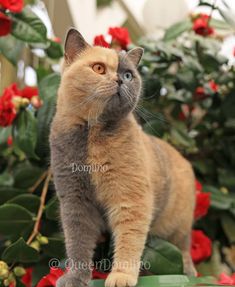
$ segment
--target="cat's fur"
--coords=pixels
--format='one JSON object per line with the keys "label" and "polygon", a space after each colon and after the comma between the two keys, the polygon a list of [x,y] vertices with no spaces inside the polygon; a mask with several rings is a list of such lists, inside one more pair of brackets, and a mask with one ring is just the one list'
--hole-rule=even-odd
{"label": "cat's fur", "polygon": [[[62,225],[64,230],[67,256],[73,260],[76,268],[73,268],[56,283],[60,287],[69,286],[73,287],[88,286],[90,278],[90,268],[84,268],[78,263],[88,264],[92,261],[93,251],[100,235],[106,230],[111,230],[115,242],[114,263],[112,271],[106,280],[106,286],[111,287],[132,286],[136,285],[138,276],[140,259],[148,233],[157,235],[174,243],[182,250],[186,274],[196,274],[190,255],[190,238],[195,200],[194,181],[194,175],[190,165],[173,147],[161,140],[144,133],[134,117],[133,111],[138,102],[141,90],[141,80],[136,68],[139,62],[143,52],[141,48],[134,49],[127,53],[119,53],[110,49],[89,46],[76,30],[72,29],[68,33],[65,48],[65,58],[61,82],[58,94],[57,110],[52,124],[50,137],[51,149],[51,164],[54,176],[55,185],[60,202]],[[72,173],[71,164],[97,166],[101,169],[91,173],[84,171]],[[106,68],[105,74],[97,74],[92,68],[95,63],[103,63]],[[128,80],[124,77],[127,70],[133,74],[133,80]]]}

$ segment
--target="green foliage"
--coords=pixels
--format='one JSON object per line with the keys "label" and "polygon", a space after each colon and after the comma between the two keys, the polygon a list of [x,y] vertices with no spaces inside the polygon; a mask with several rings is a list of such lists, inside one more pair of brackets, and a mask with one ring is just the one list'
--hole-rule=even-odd
{"label": "green foliage", "polygon": [[41,20],[35,15],[29,7],[25,7],[21,13],[13,14],[10,15],[13,21],[13,25],[12,34],[17,38],[28,43],[46,43],[47,39],[47,30],[45,26]]}
{"label": "green foliage", "polygon": [[143,263],[149,264],[149,267],[151,267],[147,270],[155,274],[163,275],[168,274],[183,274],[183,264],[181,252],[178,249],[178,248],[168,242],[165,241],[157,238],[151,237],[147,242],[144,252],[143,259]]}

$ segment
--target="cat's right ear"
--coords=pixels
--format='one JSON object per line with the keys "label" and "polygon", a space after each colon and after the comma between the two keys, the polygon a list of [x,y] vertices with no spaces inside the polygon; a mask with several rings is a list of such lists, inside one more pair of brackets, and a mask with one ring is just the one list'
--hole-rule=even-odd
{"label": "cat's right ear", "polygon": [[65,52],[64,55],[65,60],[67,64],[71,64],[78,55],[87,48],[89,47],[89,45],[85,40],[83,37],[76,29],[72,28],[67,32],[64,49]]}

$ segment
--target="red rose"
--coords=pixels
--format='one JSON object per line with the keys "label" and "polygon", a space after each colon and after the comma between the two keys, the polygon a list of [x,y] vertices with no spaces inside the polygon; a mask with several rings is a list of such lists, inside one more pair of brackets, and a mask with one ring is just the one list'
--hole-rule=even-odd
{"label": "red rose", "polygon": [[127,28],[123,27],[112,27],[114,28],[109,28],[108,34],[112,36],[112,43],[116,43],[122,47],[123,49],[127,49],[127,45],[131,43],[129,33]]}
{"label": "red rose", "polygon": [[103,35],[99,35],[94,38],[94,43],[92,43],[96,46],[101,46],[103,47],[110,48],[110,44],[106,42],[104,37]]}
{"label": "red rose", "polygon": [[4,14],[5,13],[0,12],[0,36],[4,36],[9,34],[11,30],[11,27],[12,23],[11,19]]}
{"label": "red rose", "polygon": [[212,247],[211,240],[200,230],[193,230],[192,233],[191,252],[192,259],[195,264],[200,263],[200,262],[205,260],[211,256],[212,251]]}
{"label": "red rose", "polygon": [[16,116],[16,110],[14,105],[12,101],[13,96],[16,95],[17,89],[16,84],[13,84],[13,85],[5,89],[2,96],[0,98],[0,126],[1,126],[5,127],[11,125]]}
{"label": "red rose", "polygon": [[219,275],[218,284],[219,284],[227,286],[234,286],[235,284],[235,272],[234,274],[230,276],[224,273],[222,273]]}
{"label": "red rose", "polygon": [[92,279],[106,279],[109,273],[100,272],[95,269],[93,269],[92,274]]}
{"label": "red rose", "polygon": [[209,19],[210,19],[208,15],[204,14],[200,14],[198,18],[196,18],[193,22],[193,30],[194,30],[196,34],[198,34],[202,36],[206,36],[210,35],[214,33],[214,29],[213,28],[209,26]]}
{"label": "red rose", "polygon": [[4,6],[2,7],[9,10],[12,12],[17,13],[18,13],[22,11],[23,7],[23,0],[0,0],[0,5]]}
{"label": "red rose", "polygon": [[38,93],[38,89],[39,88],[35,87],[26,86],[26,87],[22,89],[20,93],[21,97],[26,98],[30,100],[32,97],[37,96],[38,96],[39,92]]}
{"label": "red rose", "polygon": [[27,268],[26,270],[26,274],[22,276],[21,280],[22,282],[25,286],[26,287],[32,287],[32,276],[33,268]]}
{"label": "red rose", "polygon": [[37,287],[47,287],[56,286],[56,282],[64,273],[64,271],[58,268],[54,269],[55,268],[51,268],[50,271],[50,273],[42,278],[38,283],[36,286]]}

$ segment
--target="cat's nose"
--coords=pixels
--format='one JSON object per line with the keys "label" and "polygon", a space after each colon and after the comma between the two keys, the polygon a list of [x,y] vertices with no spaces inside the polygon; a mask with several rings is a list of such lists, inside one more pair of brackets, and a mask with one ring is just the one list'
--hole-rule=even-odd
{"label": "cat's nose", "polygon": [[117,77],[117,80],[116,80],[119,86],[123,83],[122,79],[119,77]]}

